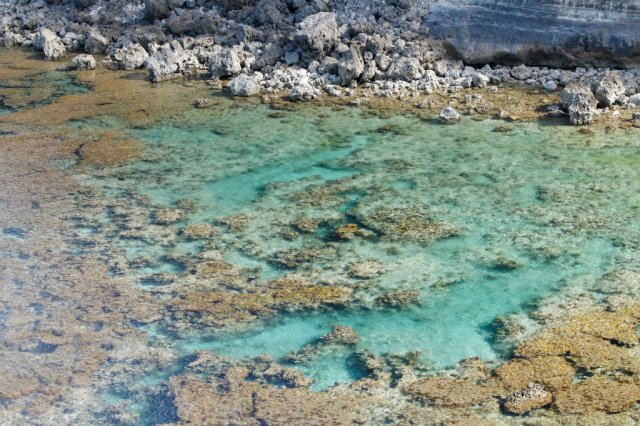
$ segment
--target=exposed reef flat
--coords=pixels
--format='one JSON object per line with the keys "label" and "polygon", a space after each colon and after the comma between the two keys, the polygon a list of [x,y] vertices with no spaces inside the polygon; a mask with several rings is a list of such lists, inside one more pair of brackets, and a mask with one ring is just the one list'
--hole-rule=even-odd
{"label": "exposed reef flat", "polygon": [[[232,99],[203,82],[169,82],[152,87],[133,72],[99,70],[66,74],[17,50],[1,50],[1,80],[37,82],[0,89],[12,111],[0,117],[1,204],[0,313],[2,424],[153,424],[163,423],[376,424],[615,424],[639,421],[638,339],[640,279],[638,258],[636,130],[626,109],[620,117],[584,131],[557,124],[539,107],[555,102],[553,95],[510,87],[474,90],[490,106],[477,110],[465,96],[433,94],[426,99],[376,100],[356,106],[348,99],[323,97],[311,104],[295,104],[275,98]],[[464,114],[460,125],[438,125],[438,112],[450,103]],[[216,103],[202,110],[193,105],[206,96]]]}

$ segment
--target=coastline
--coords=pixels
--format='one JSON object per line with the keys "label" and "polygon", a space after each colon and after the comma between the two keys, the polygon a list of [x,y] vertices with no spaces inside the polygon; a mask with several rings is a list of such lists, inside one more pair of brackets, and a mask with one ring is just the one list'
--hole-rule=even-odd
{"label": "coastline", "polygon": [[[44,105],[1,116],[3,187],[0,199],[6,204],[2,262],[5,305],[11,306],[3,330],[5,358],[1,395],[7,403],[4,414],[8,423],[18,424],[36,418],[51,422],[93,422],[91,408],[101,406],[96,390],[125,381],[130,375],[165,369],[180,356],[167,347],[147,345],[147,333],[133,325],[157,322],[168,310],[174,313],[203,307],[202,293],[194,291],[177,301],[166,301],[139,289],[124,277],[111,277],[102,259],[71,256],[69,239],[75,235],[66,217],[87,221],[110,204],[126,211],[127,203],[110,200],[73,178],[79,171],[54,168],[64,158],[75,158],[80,168],[104,165],[108,169],[116,160],[125,162],[144,156],[129,139],[115,132],[88,134],[61,125],[96,116],[114,116],[140,128],[165,120],[178,120],[204,96],[227,105],[260,103],[268,100],[256,98],[234,100],[220,96],[204,82],[168,82],[153,86],[129,73],[100,70],[77,73],[77,81],[92,87],[88,93],[63,95]],[[169,389],[174,396],[178,421],[218,424],[227,420],[350,424],[355,423],[398,422],[476,424],[521,424],[523,418],[503,414],[504,404],[511,399],[522,410],[533,410],[526,419],[537,424],[575,423],[606,424],[640,417],[635,401],[640,399],[639,369],[635,355],[640,314],[631,283],[637,282],[637,273],[621,271],[598,279],[629,288],[627,296],[615,295],[603,303],[580,299],[574,303],[571,285],[552,305],[559,309],[549,314],[542,306],[538,312],[546,327],[517,342],[522,325],[507,319],[501,328],[515,348],[512,358],[496,366],[475,359],[467,360],[455,369],[426,373],[414,371],[411,357],[398,360],[389,374],[375,357],[362,360],[369,369],[366,378],[313,394],[301,374],[266,358],[238,362],[199,352],[189,359],[182,373],[170,379]],[[481,89],[437,97],[425,110],[414,107],[422,98],[407,100],[376,99],[353,106],[352,99],[324,97],[302,105],[271,97],[273,111],[320,106],[338,108],[356,107],[383,117],[407,113],[426,120],[435,120],[441,108],[454,102],[454,95],[464,111],[465,95],[481,93],[491,107],[469,113],[480,120],[497,115],[507,121],[545,120],[546,111],[539,110],[554,98],[545,92],[529,93],[530,89],[500,88],[495,94]],[[280,297],[278,309],[318,309],[327,304],[343,303],[344,294],[290,279],[264,291],[267,299]],[[209,312],[214,317],[228,315],[229,323],[252,321],[253,312],[268,312],[271,307],[260,298],[236,301],[230,295],[224,300],[235,309]],[[25,51],[2,51],[15,66],[3,68],[2,79],[38,73],[39,65],[51,70],[51,63],[31,60]],[[619,119],[595,126],[590,132],[634,132],[625,109]],[[547,394],[512,396],[531,382],[541,383],[555,398],[550,408]],[[112,422],[132,422],[117,405],[109,414]],[[286,380],[290,387],[272,387],[273,376]],[[154,232],[174,232],[170,225],[154,224]],[[225,281],[237,272],[224,269]],[[211,418],[211,407],[217,407],[217,417]],[[222,393],[212,391],[217,386],[228,390]],[[140,199],[141,208],[148,209],[147,201]],[[584,375],[579,384],[573,382],[577,375]],[[249,374],[257,380],[245,381]]]}

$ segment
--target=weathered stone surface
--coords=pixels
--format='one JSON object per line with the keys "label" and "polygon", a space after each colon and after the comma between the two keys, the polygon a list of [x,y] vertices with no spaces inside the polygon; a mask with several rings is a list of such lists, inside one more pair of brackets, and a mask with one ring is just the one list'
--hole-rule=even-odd
{"label": "weathered stone surface", "polygon": [[590,94],[578,94],[568,108],[570,123],[574,125],[584,125],[591,124],[595,118],[597,107],[597,102],[593,94],[589,93]]}
{"label": "weathered stone surface", "polygon": [[51,60],[57,60],[62,58],[65,56],[66,50],[62,41],[57,35],[47,28],[41,28],[34,40],[34,47],[43,51],[46,59]]}
{"label": "weathered stone surface", "polygon": [[75,68],[79,70],[91,70],[95,69],[96,65],[96,61],[92,55],[86,54],[82,54],[73,58],[72,62]]}
{"label": "weathered stone surface", "polygon": [[85,52],[92,54],[100,54],[104,53],[109,45],[109,40],[101,34],[98,29],[92,28],[88,33],[86,39],[84,48]]}
{"label": "weathered stone surface", "polygon": [[209,70],[211,77],[215,78],[235,76],[239,74],[242,69],[242,65],[240,57],[235,49],[225,48],[211,56],[209,60]]}
{"label": "weathered stone surface", "polygon": [[416,58],[400,58],[392,62],[387,72],[387,77],[389,78],[407,81],[411,81],[420,77],[424,71],[421,66],[420,61]]}
{"label": "weathered stone surface", "polygon": [[329,50],[338,39],[338,32],[335,13],[321,12],[316,14],[309,16],[299,23],[294,38],[300,49],[305,52],[309,52],[314,55],[318,55]]}
{"label": "weathered stone surface", "polygon": [[444,124],[453,124],[459,122],[461,118],[460,114],[452,107],[448,106],[441,111],[439,115],[439,120]]}
{"label": "weathered stone surface", "polygon": [[338,64],[338,72],[344,84],[348,84],[360,77],[364,71],[364,62],[359,50],[354,46],[341,58]]}
{"label": "weathered stone surface", "polygon": [[509,395],[504,405],[506,411],[516,414],[523,414],[534,409],[540,408],[551,403],[553,399],[552,395],[544,389],[544,387],[536,383],[529,383],[523,388]]}
{"label": "weathered stone surface", "polygon": [[168,0],[144,0],[144,15],[147,20],[152,21],[164,18],[168,14],[169,10],[169,4]]}
{"label": "weathered stone surface", "polygon": [[507,62],[540,64],[557,66],[612,65],[637,65],[640,57],[640,33],[637,29],[640,24],[640,0],[619,1],[611,0],[596,2],[582,0],[577,2],[566,0],[547,0],[539,2],[530,2],[523,0],[441,0],[431,8],[424,23],[430,30],[430,34],[443,39],[450,50],[469,63]]}
{"label": "weathered stone surface", "polygon": [[118,63],[118,67],[127,70],[134,70],[143,67],[145,62],[149,56],[146,50],[138,43],[118,49],[113,53],[113,59]]}
{"label": "weathered stone surface", "polygon": [[318,97],[320,91],[316,88],[306,79],[300,79],[294,86],[289,93],[289,98],[293,101],[307,101],[312,100]]}
{"label": "weathered stone surface", "polygon": [[599,104],[605,107],[609,107],[618,102],[624,97],[625,92],[625,88],[617,72],[608,72],[595,86],[593,92]]}
{"label": "weathered stone surface", "polygon": [[259,84],[256,78],[249,76],[245,74],[241,74],[229,82],[227,88],[233,96],[241,96],[243,97],[254,96],[260,93],[261,89]]}
{"label": "weathered stone surface", "polygon": [[160,48],[154,55],[147,58],[144,64],[148,71],[152,81],[156,82],[177,77],[182,74],[188,73],[202,66],[193,52],[185,50],[178,42],[174,42],[166,44]]}
{"label": "weathered stone surface", "polygon": [[560,96],[561,105],[568,111],[570,123],[576,125],[584,125],[592,123],[595,117],[597,110],[597,101],[588,85],[579,81],[572,81],[561,91]]}

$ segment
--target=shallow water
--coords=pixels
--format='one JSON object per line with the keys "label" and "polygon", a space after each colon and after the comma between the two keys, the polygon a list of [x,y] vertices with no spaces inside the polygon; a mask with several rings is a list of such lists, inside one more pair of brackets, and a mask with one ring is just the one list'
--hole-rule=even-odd
{"label": "shallow water", "polygon": [[[610,135],[601,130],[586,135],[573,129],[538,123],[505,124],[498,121],[466,121],[453,127],[409,117],[380,118],[352,109],[304,108],[299,111],[275,112],[267,106],[230,105],[226,108],[190,111],[184,121],[145,128],[131,128],[108,118],[71,123],[74,127],[113,126],[144,142],[145,160],[83,176],[109,197],[122,198],[133,192],[150,197],[152,205],[169,206],[180,200],[191,200],[197,207],[177,228],[189,223],[218,224],[218,219],[237,213],[247,214],[247,229],[228,233],[222,225],[215,243],[227,261],[242,269],[259,268],[259,278],[265,281],[295,271],[315,282],[353,289],[353,302],[346,307],[307,313],[283,313],[240,334],[202,328],[180,338],[155,326],[149,338],[172,343],[185,355],[201,349],[240,358],[267,354],[279,358],[317,340],[336,324],[352,326],[362,339],[357,347],[318,356],[296,367],[314,380],[314,390],[361,377],[360,367],[353,360],[353,351],[363,349],[379,354],[420,350],[423,368],[446,368],[469,356],[496,361],[509,353],[495,343],[493,320],[502,315],[527,311],[572,280],[589,282],[633,257],[636,247],[619,241],[640,241],[637,213],[638,148],[623,130]],[[381,206],[419,212],[458,229],[458,235],[429,242],[394,238],[371,215]],[[198,252],[203,247],[196,243],[158,244],[126,239],[117,242],[131,257],[153,258],[152,266],[137,270],[140,275],[158,272],[181,273],[166,256]],[[418,289],[421,304],[401,309],[379,307],[372,300],[393,289]],[[323,255],[289,270],[273,260],[276,253],[290,249],[317,248]],[[373,230],[373,238],[335,242],[328,239],[331,229],[351,221]],[[324,225],[314,233],[285,238],[279,232],[300,217],[322,218]],[[346,271],[351,264],[373,260],[383,264],[387,272],[369,280],[353,279]],[[322,190],[319,197],[304,198],[311,189]]]}

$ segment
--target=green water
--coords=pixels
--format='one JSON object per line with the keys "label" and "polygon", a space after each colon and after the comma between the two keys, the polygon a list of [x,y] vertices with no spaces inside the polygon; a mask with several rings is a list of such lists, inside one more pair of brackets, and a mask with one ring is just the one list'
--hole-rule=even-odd
{"label": "green water", "polygon": [[[573,128],[540,123],[511,124],[512,132],[494,132],[501,122],[464,120],[459,126],[445,126],[411,117],[380,118],[352,109],[309,108],[275,115],[268,106],[230,106],[224,109],[191,111],[182,122],[124,130],[145,143],[145,160],[117,168],[97,171],[89,180],[109,197],[121,198],[133,193],[149,196],[153,205],[171,206],[179,200],[191,200],[197,207],[176,228],[192,222],[217,225],[224,216],[241,213],[247,216],[247,228],[231,233],[222,225],[214,242],[227,261],[241,268],[258,268],[261,281],[295,271],[313,283],[352,289],[353,302],[345,308],[277,315],[241,334],[227,334],[211,329],[195,329],[178,339],[159,325],[149,338],[170,341],[185,355],[202,348],[238,358],[269,354],[278,359],[316,340],[337,324],[353,326],[362,340],[356,347],[317,356],[297,367],[314,380],[314,389],[356,379],[362,374],[353,361],[353,351],[363,349],[379,354],[420,350],[424,368],[446,368],[470,356],[495,361],[506,354],[494,344],[493,320],[500,315],[528,311],[570,282],[583,281],[586,290],[599,276],[615,268],[635,266],[640,238],[638,185],[639,139],[634,131],[580,133]],[[374,215],[377,208],[414,212],[456,228],[459,235],[430,242],[399,239],[384,232],[388,224]],[[139,273],[182,272],[166,261],[166,255],[198,252],[202,247],[194,243],[157,244],[151,237],[146,241],[119,240],[129,257],[144,256],[155,261]],[[373,302],[377,296],[394,289],[418,289],[421,304],[401,309],[382,308]],[[333,228],[352,221],[370,229],[374,237],[335,242],[327,238]],[[278,253],[292,249],[316,249],[321,255],[290,270],[274,261]],[[351,264],[374,260],[385,266],[386,273],[368,280],[358,280],[346,273]],[[317,232],[284,237],[281,231],[298,218],[317,218],[323,223]],[[104,119],[72,123],[76,127],[124,125]]]}
{"label": "green water", "polygon": [[0,80],[0,115],[27,108],[35,108],[53,103],[65,95],[85,93],[89,92],[90,88],[86,85],[80,84],[73,75],[63,71],[57,71],[53,70],[33,74],[22,78],[17,78]]}

